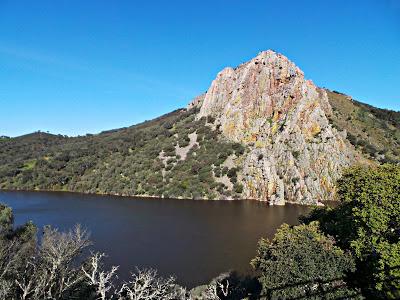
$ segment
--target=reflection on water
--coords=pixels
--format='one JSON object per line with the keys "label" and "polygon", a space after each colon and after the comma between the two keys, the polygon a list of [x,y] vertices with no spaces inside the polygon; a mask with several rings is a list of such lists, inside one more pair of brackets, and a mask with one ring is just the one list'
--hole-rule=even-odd
{"label": "reflection on water", "polygon": [[63,230],[71,228],[75,223],[81,223],[91,231],[95,250],[106,252],[109,256],[107,263],[119,265],[122,278],[126,277],[135,266],[157,268],[162,275],[176,274],[179,283],[190,287],[208,282],[212,278],[225,271],[234,269],[243,272],[250,271],[249,261],[255,254],[257,242],[260,237],[272,237],[277,227],[283,223],[296,224],[298,215],[306,212],[310,208],[293,205],[281,207],[270,207],[264,203],[253,201],[206,201],[163,199],[150,199],[76,194],[72,193],[48,192],[0,192],[0,202],[10,205],[14,210],[16,224],[21,224],[29,220],[40,226],[50,224]]}

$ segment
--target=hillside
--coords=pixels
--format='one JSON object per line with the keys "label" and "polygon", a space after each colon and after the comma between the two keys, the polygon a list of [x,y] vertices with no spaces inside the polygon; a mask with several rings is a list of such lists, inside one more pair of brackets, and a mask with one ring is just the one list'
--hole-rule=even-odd
{"label": "hillside", "polygon": [[226,199],[243,198],[265,200],[273,204],[283,204],[287,202],[313,204],[334,198],[336,188],[335,183],[344,168],[357,163],[399,162],[400,124],[400,113],[376,108],[356,101],[345,95],[316,87],[311,81],[305,79],[302,71],[284,56],[272,51],[264,51],[250,61],[235,68],[227,68],[219,73],[206,94],[197,97],[184,109],[180,109],[155,119],[133,126],[80,137],[69,137],[38,132],[15,138],[0,137],[0,189],[47,190],[56,190],[106,194],[154,196],[180,198]]}
{"label": "hillside", "polygon": [[328,97],[334,113],[330,116],[330,120],[334,127],[341,131],[345,130],[347,133],[347,139],[359,150],[363,153],[365,157],[383,163],[387,162],[392,163],[400,163],[400,112],[381,109],[359,102],[344,94],[327,90]]}
{"label": "hillside", "polygon": [[196,198],[231,198],[239,195],[241,187],[236,181],[236,169],[222,164],[230,154],[240,156],[245,149],[241,144],[224,141],[218,133],[206,126],[206,119],[195,120],[195,110],[187,110],[178,110],[151,121],[134,126],[81,137],[70,138],[42,133],[37,133],[10,139],[4,139],[0,145],[0,188],[7,189],[76,191],[87,193],[103,193],[112,194]]}

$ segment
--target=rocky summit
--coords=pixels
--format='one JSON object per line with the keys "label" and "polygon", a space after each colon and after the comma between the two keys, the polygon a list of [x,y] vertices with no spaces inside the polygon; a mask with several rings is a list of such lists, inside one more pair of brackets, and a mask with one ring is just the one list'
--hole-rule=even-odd
{"label": "rocky summit", "polygon": [[213,125],[221,128],[222,133],[227,139],[247,145],[250,150],[241,157],[236,157],[234,161],[240,168],[239,180],[244,184],[243,197],[268,201],[272,204],[282,204],[289,202],[312,204],[331,199],[335,191],[335,183],[344,168],[354,163],[357,155],[350,144],[346,143],[345,136],[332,127],[327,117],[333,113],[325,90],[317,88],[312,81],[305,79],[302,71],[285,56],[269,50],[262,52],[255,58],[235,68],[226,68],[219,73],[204,97],[197,97],[191,106],[196,105],[200,108],[197,118],[211,116],[215,120]]}

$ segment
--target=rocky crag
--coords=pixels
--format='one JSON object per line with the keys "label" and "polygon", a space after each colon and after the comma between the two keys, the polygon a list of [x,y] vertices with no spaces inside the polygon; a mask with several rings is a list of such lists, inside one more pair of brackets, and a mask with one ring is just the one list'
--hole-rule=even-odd
{"label": "rocky crag", "polygon": [[315,204],[333,197],[335,190],[335,182],[341,174],[343,169],[354,163],[359,158],[353,147],[345,139],[346,132],[340,133],[331,126],[328,117],[333,113],[325,90],[317,88],[312,81],[305,79],[302,71],[285,56],[269,50],[262,52],[255,58],[235,68],[226,68],[219,73],[206,94],[196,98],[189,106],[197,106],[199,110],[196,118],[211,117],[214,127],[219,127],[226,139],[247,145],[248,151],[241,157],[234,159],[240,170],[238,179],[244,186],[242,197],[268,201],[272,204],[283,204],[288,201],[305,204]]}

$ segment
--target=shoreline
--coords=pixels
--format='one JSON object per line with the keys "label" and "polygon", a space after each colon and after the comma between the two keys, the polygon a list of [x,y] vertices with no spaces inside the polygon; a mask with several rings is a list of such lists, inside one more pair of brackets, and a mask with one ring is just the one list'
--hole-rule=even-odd
{"label": "shoreline", "polygon": [[172,200],[181,200],[190,201],[188,200],[197,201],[222,201],[226,202],[243,201],[252,201],[266,204],[269,206],[275,206],[296,205],[308,207],[322,207],[330,204],[339,203],[335,200],[328,200],[314,204],[304,204],[295,202],[291,202],[287,201],[282,205],[274,205],[265,200],[251,199],[247,199],[243,198],[237,199],[230,198],[220,199],[194,198],[176,197],[168,198],[160,196],[146,195],[129,195],[106,193],[98,193],[86,192],[63,190],[50,190],[36,189],[32,190],[20,189],[0,189],[0,192],[22,192],[55,193],[76,194],[94,196],[111,196],[125,198],[139,198],[145,200],[155,199]]}

